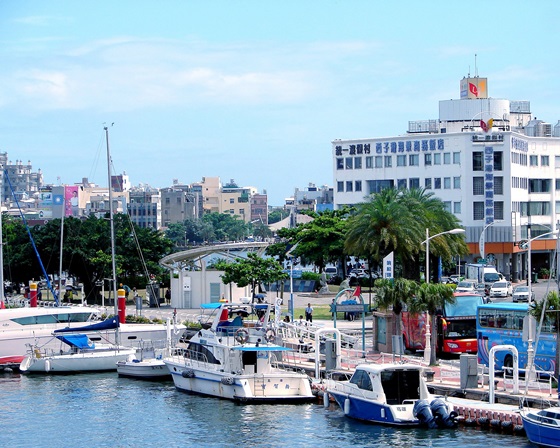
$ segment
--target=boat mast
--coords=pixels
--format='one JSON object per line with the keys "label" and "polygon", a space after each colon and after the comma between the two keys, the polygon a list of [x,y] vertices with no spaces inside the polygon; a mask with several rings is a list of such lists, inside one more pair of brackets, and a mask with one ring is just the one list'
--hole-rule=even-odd
{"label": "boat mast", "polygon": [[55,295],[54,299],[57,306],[61,303],[62,280],[62,276],[63,262],[62,263],[63,255],[63,247],[64,227],[64,223],[65,209],[63,206],[63,210],[61,220],[60,244],[60,254],[59,269],[58,292],[58,296]]}
{"label": "boat mast", "polygon": [[115,243],[114,221],[113,217],[114,213],[113,208],[113,202],[111,178],[111,161],[109,145],[109,139],[108,128],[106,125],[104,128],[106,135],[107,158],[108,172],[108,184],[109,204],[110,220],[111,242],[112,277],[112,286],[114,302],[115,314],[118,317],[118,309],[117,286],[116,264]]}
{"label": "boat mast", "polygon": [[2,228],[3,230],[2,221],[2,196],[4,192],[4,177],[5,173],[2,165],[2,179],[0,191],[0,306],[5,303],[4,287],[3,264],[3,243]]}

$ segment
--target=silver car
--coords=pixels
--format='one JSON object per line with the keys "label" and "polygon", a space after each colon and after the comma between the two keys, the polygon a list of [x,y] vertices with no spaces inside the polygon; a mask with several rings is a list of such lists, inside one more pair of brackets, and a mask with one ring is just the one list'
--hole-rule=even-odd
{"label": "silver car", "polygon": [[512,284],[508,281],[498,281],[491,286],[489,294],[491,298],[494,297],[507,297],[511,295],[513,291]]}
{"label": "silver car", "polygon": [[[512,299],[513,302],[528,302],[529,294],[529,287],[524,285],[520,285],[515,288],[513,292]],[[532,300],[534,300],[534,292],[532,292]]]}

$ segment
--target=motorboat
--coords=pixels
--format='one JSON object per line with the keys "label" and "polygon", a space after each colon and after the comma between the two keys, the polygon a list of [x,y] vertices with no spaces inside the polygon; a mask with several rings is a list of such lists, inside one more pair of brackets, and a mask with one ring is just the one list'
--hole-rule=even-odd
{"label": "motorboat", "polygon": [[529,441],[540,446],[551,447],[560,447],[560,405],[539,410],[520,410],[520,414],[523,422],[523,427],[527,436]]}
{"label": "motorboat", "polygon": [[456,426],[456,419],[457,415],[442,397],[435,396],[429,393],[423,373],[424,367],[411,364],[359,364],[349,380],[327,379],[325,383],[327,393],[333,397],[347,417],[367,422],[395,426],[425,426],[431,428]]}
{"label": "motorboat", "polygon": [[[86,334],[57,330],[54,334],[54,338],[66,347],[57,351],[47,348],[43,348],[36,345],[31,345],[28,354],[20,364],[19,370],[24,373],[63,373],[94,372],[116,370],[116,363],[136,354],[137,349],[108,343],[95,343]],[[114,329],[118,331],[118,318],[114,317],[103,322],[104,329]]]}
{"label": "motorboat", "polygon": [[308,402],[315,398],[311,390],[311,382],[307,374],[300,372],[294,364],[290,366],[288,356],[293,350],[274,343],[276,338],[275,329],[269,323],[271,304],[243,304],[223,303],[218,305],[210,325],[206,325],[190,338],[187,347],[172,347],[170,356],[163,359],[168,367],[176,388],[181,391],[233,400],[238,402],[265,403],[275,402],[280,403]]}
{"label": "motorboat", "polygon": [[[86,334],[94,343],[106,341],[110,343],[116,343],[115,332],[111,330],[99,330],[92,326],[99,323],[102,310],[95,307],[83,306],[60,306],[56,307],[28,307],[0,309],[0,366],[18,366],[23,360],[27,354],[28,346],[33,345],[52,350],[59,349],[60,341],[53,337],[53,332],[60,329],[80,327],[80,332]],[[167,324],[120,323],[119,332],[119,342],[126,346],[137,346],[142,341],[160,341],[165,340],[167,332]],[[176,324],[174,327],[176,332],[181,332],[185,330],[185,325]]]}

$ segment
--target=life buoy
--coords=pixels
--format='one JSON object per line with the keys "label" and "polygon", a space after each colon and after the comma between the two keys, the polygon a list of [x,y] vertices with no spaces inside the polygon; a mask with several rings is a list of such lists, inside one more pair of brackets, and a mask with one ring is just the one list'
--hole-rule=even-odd
{"label": "life buoy", "polygon": [[268,329],[265,334],[265,337],[266,341],[271,342],[275,340],[276,334],[274,329]]}
{"label": "life buoy", "polygon": [[241,344],[245,344],[248,340],[249,339],[249,335],[248,331],[244,328],[241,328],[235,331],[235,340]]}

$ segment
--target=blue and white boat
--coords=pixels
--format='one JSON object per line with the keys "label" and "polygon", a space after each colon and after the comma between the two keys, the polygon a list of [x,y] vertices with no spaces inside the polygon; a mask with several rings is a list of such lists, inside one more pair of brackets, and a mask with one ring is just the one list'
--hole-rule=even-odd
{"label": "blue and white boat", "polygon": [[556,406],[538,410],[521,410],[520,413],[525,431],[529,441],[540,446],[551,447],[560,447],[560,407]]}
{"label": "blue and white boat", "polygon": [[270,310],[270,304],[237,304],[220,304],[212,324],[209,328],[201,328],[189,341],[187,347],[172,347],[170,356],[164,358],[177,390],[228,399],[240,402],[259,403],[290,403],[305,402],[316,399],[311,390],[310,378],[305,374],[299,371],[294,364],[293,369],[287,368],[288,360],[286,355],[292,350],[274,343],[276,337],[274,329],[268,325]]}
{"label": "blue and white boat", "polygon": [[326,392],[334,398],[346,416],[366,422],[396,426],[426,426],[431,428],[456,426],[456,413],[451,410],[451,406],[440,397],[430,394],[426,385],[422,366],[407,364],[362,364],[357,366],[355,371],[349,380],[341,381],[330,379],[326,380]]}

